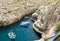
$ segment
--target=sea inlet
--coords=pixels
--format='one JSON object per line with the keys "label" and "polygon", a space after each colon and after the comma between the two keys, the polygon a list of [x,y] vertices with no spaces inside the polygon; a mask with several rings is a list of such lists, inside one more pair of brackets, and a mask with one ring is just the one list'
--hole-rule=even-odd
{"label": "sea inlet", "polygon": [[[0,41],[13,41],[8,37],[8,33],[12,31],[13,32],[16,34],[16,40],[14,41],[32,41],[40,39],[40,37],[38,37],[37,33],[33,30],[33,26],[31,25],[33,25],[33,21],[30,19],[30,15],[26,15],[28,16],[23,17],[23,19],[13,24],[6,26],[0,28]],[[30,22],[29,26],[27,27],[22,27],[21,28],[20,23],[23,22],[26,21]],[[26,17],[27,17],[27,18],[26,19]]]}

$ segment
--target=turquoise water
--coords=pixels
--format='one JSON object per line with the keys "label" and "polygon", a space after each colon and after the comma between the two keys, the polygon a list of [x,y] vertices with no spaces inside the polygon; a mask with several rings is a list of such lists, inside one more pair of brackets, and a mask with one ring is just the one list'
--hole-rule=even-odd
{"label": "turquoise water", "polygon": [[[11,31],[13,31],[16,35],[16,41],[33,41],[39,39],[39,38],[35,32],[34,31],[32,27],[33,21],[30,19],[25,19],[23,18],[22,20],[15,23],[11,25],[3,27],[4,28],[0,28],[0,41],[11,41],[8,36],[7,34]],[[27,27],[22,27],[18,24],[21,24],[19,23],[23,21],[29,21],[30,23],[31,24]],[[28,17],[29,17],[29,16],[28,15]]]}

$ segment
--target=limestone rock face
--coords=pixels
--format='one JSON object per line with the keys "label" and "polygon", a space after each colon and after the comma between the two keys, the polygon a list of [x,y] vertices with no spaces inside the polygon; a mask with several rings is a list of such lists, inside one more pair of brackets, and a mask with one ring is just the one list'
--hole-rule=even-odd
{"label": "limestone rock face", "polygon": [[[37,20],[35,19],[36,20],[35,23],[33,24],[33,27],[38,33],[42,33],[42,37],[43,39],[48,39],[55,35],[57,29],[57,23],[60,21],[60,12],[59,11],[60,11],[60,3],[58,2],[59,0],[49,0],[49,2],[47,0],[45,4],[41,5],[38,10],[36,10],[37,11],[32,14],[32,17],[33,17],[34,14],[37,16]],[[52,3],[49,3],[50,1],[52,1]],[[41,38],[39,41],[42,40]],[[48,5],[47,3],[49,3]],[[35,13],[36,13],[36,14]],[[38,16],[37,15],[38,15]],[[33,18],[32,18],[33,19]],[[45,40],[44,41],[45,41]]]}
{"label": "limestone rock face", "polygon": [[0,26],[5,26],[13,23],[19,20],[24,16],[29,14],[33,12],[37,9],[38,9],[38,7],[44,3],[42,0],[0,0]]}
{"label": "limestone rock face", "polygon": [[39,14],[35,13],[33,15],[32,13],[31,19],[35,21],[37,20],[38,15]]}

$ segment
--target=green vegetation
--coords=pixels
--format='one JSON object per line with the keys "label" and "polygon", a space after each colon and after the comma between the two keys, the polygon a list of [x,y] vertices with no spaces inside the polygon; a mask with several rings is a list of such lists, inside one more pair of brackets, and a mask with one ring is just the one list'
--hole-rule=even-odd
{"label": "green vegetation", "polygon": [[58,4],[60,4],[60,0],[58,0]]}
{"label": "green vegetation", "polygon": [[60,22],[58,22],[57,27],[57,32],[60,31]]}

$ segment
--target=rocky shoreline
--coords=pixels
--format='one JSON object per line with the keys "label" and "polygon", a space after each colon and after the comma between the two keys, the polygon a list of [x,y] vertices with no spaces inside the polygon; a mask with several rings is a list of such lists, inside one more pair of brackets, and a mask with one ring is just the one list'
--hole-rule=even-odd
{"label": "rocky shoreline", "polygon": [[39,10],[37,10],[32,14],[31,19],[35,21],[35,23],[33,25],[33,29],[37,32],[42,34],[42,38],[39,40],[35,40],[38,41],[47,41],[57,33],[55,32],[59,29],[57,29],[57,24],[59,23],[60,19],[60,11],[59,13],[60,9],[60,4],[56,1],[54,1],[53,4],[48,5],[50,4],[45,5],[41,5],[38,9]]}
{"label": "rocky shoreline", "polygon": [[32,13],[37,9],[38,9],[39,5],[41,5],[39,0],[35,1],[37,0],[10,0],[12,1],[8,0],[0,0],[0,26],[4,26],[9,25],[19,20],[24,16]]}
{"label": "rocky shoreline", "polygon": [[[39,40],[35,40],[38,41],[46,41],[55,35],[56,31],[57,29],[58,31],[57,26],[58,22],[59,24],[60,18],[60,1],[58,0],[0,0],[0,27],[3,26],[9,25],[17,21],[22,19],[22,17],[24,17],[26,15],[33,13],[31,17],[32,20],[35,21],[33,25],[33,28],[36,32],[41,33],[42,33],[42,38]],[[60,31],[60,30],[59,29],[59,31]]]}

